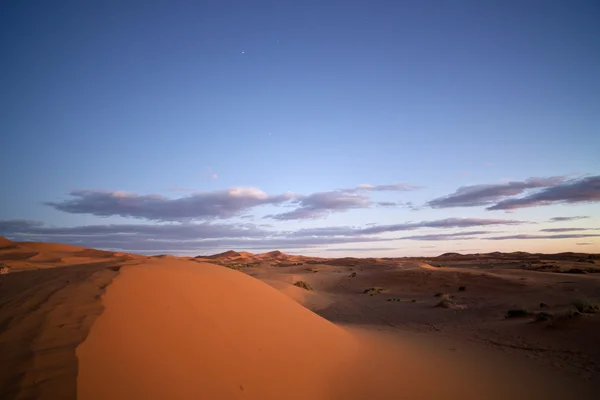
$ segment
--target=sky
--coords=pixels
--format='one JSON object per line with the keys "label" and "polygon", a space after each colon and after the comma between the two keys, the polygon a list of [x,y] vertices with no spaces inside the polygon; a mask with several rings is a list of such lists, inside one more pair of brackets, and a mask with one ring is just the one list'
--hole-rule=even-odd
{"label": "sky", "polygon": [[207,255],[230,249],[260,252],[275,250],[318,256],[396,257],[496,251],[563,252],[600,252],[600,4],[596,1],[511,0],[503,1],[350,1],[75,1],[25,1],[0,2],[0,144],[1,195],[0,235],[19,241],[47,241],[147,254]]}

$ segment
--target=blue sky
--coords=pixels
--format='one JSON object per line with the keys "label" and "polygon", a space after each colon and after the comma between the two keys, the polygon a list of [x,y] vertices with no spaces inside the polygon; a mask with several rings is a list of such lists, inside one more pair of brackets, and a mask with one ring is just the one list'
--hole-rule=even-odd
{"label": "blue sky", "polygon": [[[60,2],[4,2],[0,7],[0,49],[3,55],[0,102],[2,193],[0,233],[15,240],[52,241],[146,253],[206,254],[231,248],[254,251],[278,249],[321,255],[392,256],[437,254],[447,251],[600,251],[600,25],[600,5],[595,1],[531,1],[346,1]],[[550,222],[555,217],[586,217]],[[314,235],[313,228],[334,228]],[[368,227],[382,227],[377,233],[364,231]]]}

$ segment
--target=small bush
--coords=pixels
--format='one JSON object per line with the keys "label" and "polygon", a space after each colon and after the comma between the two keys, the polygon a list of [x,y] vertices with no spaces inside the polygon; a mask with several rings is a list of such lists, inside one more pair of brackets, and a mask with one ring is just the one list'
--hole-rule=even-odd
{"label": "small bush", "polygon": [[535,315],[534,320],[535,322],[539,322],[552,320],[553,316],[552,314],[545,312],[540,312]]}
{"label": "small bush", "polygon": [[598,304],[591,301],[587,299],[579,299],[575,301],[572,304],[578,312],[583,313],[596,313],[600,312],[600,307]]}
{"label": "small bush", "polygon": [[511,309],[507,311],[506,318],[511,318],[524,317],[530,315],[529,311],[525,309]]}
{"label": "small bush", "polygon": [[458,289],[459,292],[465,291],[466,290],[466,286],[460,286]]}
{"label": "small bush", "polygon": [[303,281],[298,281],[293,284],[296,286],[302,288],[309,291],[314,291],[314,289],[307,283]]}
{"label": "small bush", "polygon": [[356,272],[352,272],[349,276],[351,278],[353,278],[357,276],[357,273]]}
{"label": "small bush", "polygon": [[416,299],[412,299],[411,301],[412,303],[416,303],[418,301]]}
{"label": "small bush", "polygon": [[443,293],[439,292],[435,294],[434,297],[439,297],[443,296]]}
{"label": "small bush", "polygon": [[550,321],[550,325],[554,327],[558,327],[559,326],[567,323],[581,316],[581,314],[577,309],[571,308],[567,310],[553,315]]}
{"label": "small bush", "polygon": [[451,297],[447,294],[443,294],[442,293],[440,302],[435,305],[435,307],[444,308],[452,308],[454,305],[454,303]]}
{"label": "small bush", "polygon": [[541,302],[539,306],[539,308],[547,308],[549,307],[546,303],[542,302]]}
{"label": "small bush", "polygon": [[371,288],[365,289],[363,292],[363,294],[371,294],[369,295],[379,294],[383,292],[384,290],[383,288],[373,287]]}

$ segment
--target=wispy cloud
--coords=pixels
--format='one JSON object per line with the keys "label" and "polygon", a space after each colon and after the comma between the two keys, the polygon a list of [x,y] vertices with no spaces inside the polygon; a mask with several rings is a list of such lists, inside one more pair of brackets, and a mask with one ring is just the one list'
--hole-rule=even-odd
{"label": "wispy cloud", "polygon": [[489,210],[511,210],[521,208],[545,205],[568,203],[571,204],[575,203],[596,202],[600,201],[600,176],[592,176],[583,178],[571,180],[558,185],[546,188],[540,191],[521,198],[507,199],[487,208]]}
{"label": "wispy cloud", "polygon": [[547,222],[556,222],[571,221],[585,219],[591,218],[588,216],[574,216],[572,217],[557,217],[549,218],[551,219]]}
{"label": "wispy cloud", "polygon": [[17,241],[37,241],[58,242],[96,248],[152,254],[166,252],[215,251],[222,249],[234,248],[244,250],[274,249],[279,248],[287,249],[315,247],[333,244],[387,242],[395,239],[365,236],[345,237],[327,237],[293,236],[286,233],[263,229],[255,224],[222,224],[216,223],[186,224],[142,224],[96,225],[69,227],[50,227],[38,222],[21,220],[11,220],[9,221],[0,221],[0,235],[5,236]]}
{"label": "wispy cloud", "polygon": [[455,240],[474,239],[474,236],[479,235],[491,233],[488,231],[469,231],[467,232],[462,232],[446,234],[436,234],[420,235],[416,235],[397,238],[400,240],[408,240],[431,241],[440,241]]}
{"label": "wispy cloud", "polygon": [[587,242],[584,242],[580,243],[576,243],[576,245],[591,245],[594,243]]}
{"label": "wispy cloud", "polygon": [[355,189],[346,189],[348,190],[371,191],[409,191],[416,190],[422,188],[419,186],[411,185],[407,183],[394,183],[396,184],[380,185],[362,184],[358,185]]}
{"label": "wispy cloud", "polygon": [[494,219],[466,218],[447,218],[447,219],[424,221],[413,223],[394,224],[390,225],[382,225],[366,228],[360,230],[361,234],[374,234],[387,232],[406,231],[421,228],[464,228],[484,226],[505,225],[519,225],[529,223],[525,221],[516,220]]}
{"label": "wispy cloud", "polygon": [[377,202],[377,205],[381,207],[394,207],[398,206],[398,204],[397,202],[381,201],[382,202]]}
{"label": "wispy cloud", "polygon": [[552,228],[540,229],[541,232],[564,232],[581,231],[600,230],[600,229],[592,228],[576,228],[572,227],[574,228]]}
{"label": "wispy cloud", "polygon": [[516,239],[520,240],[537,239],[564,239],[579,238],[596,237],[600,237],[600,234],[567,234],[545,235],[521,234],[517,235],[502,236],[482,238],[488,240],[512,240]]}
{"label": "wispy cloud", "polygon": [[137,218],[160,221],[169,221],[196,220],[219,218],[229,218],[254,207],[267,204],[278,204],[288,201],[295,196],[289,193],[271,196],[256,188],[246,188],[242,187],[210,192],[197,193],[184,197],[174,199],[165,197],[161,195],[141,195],[130,193],[87,190],[79,190],[70,192],[71,199],[58,202],[47,202],[46,204],[58,210],[75,214],[89,214],[99,216],[117,216]]}
{"label": "wispy cloud", "polygon": [[548,187],[552,187],[564,182],[566,178],[561,176],[546,178],[531,178],[524,181],[514,181],[498,184],[485,184],[459,187],[454,193],[449,195],[429,201],[427,205],[433,208],[468,207],[481,206],[491,204],[506,197],[520,194],[528,189]]}
{"label": "wispy cloud", "polygon": [[274,232],[265,230],[253,224],[190,223],[186,224],[124,224],[90,225],[67,227],[55,227],[47,226],[39,222],[23,220],[0,221],[0,235],[15,237],[44,239],[44,241],[58,240],[62,238],[87,238],[96,237],[105,239],[110,238],[118,241],[128,237],[133,237],[139,240],[158,239],[189,240],[194,239],[239,238],[258,238],[270,235]]}
{"label": "wispy cloud", "polygon": [[298,230],[290,234],[297,236],[349,236],[379,234],[383,233],[415,230],[421,228],[438,228],[442,229],[453,228],[468,228],[486,226],[519,225],[528,223],[527,221],[499,219],[461,218],[448,218],[446,219],[386,225],[376,225],[363,228],[343,227],[327,227],[303,229]]}
{"label": "wispy cloud", "polygon": [[357,247],[355,248],[331,248],[325,249],[325,251],[330,252],[360,252],[381,251],[385,251],[396,250],[399,248],[389,247]]}

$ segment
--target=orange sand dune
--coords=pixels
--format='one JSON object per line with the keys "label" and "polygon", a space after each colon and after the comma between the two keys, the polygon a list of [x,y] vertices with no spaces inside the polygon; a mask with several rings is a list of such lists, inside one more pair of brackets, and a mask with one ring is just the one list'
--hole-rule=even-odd
{"label": "orange sand dune", "polygon": [[266,284],[242,273],[210,264],[184,261],[152,259],[142,265],[124,267],[103,298],[104,313],[97,318],[87,338],[77,349],[79,368],[77,394],[80,399],[319,399],[357,400],[362,399],[562,399],[577,393],[570,384],[567,392],[561,391],[561,380],[543,380],[523,367],[504,366],[495,359],[483,358],[476,353],[459,354],[402,341],[370,332],[357,334],[328,322]]}
{"label": "orange sand dune", "polygon": [[125,268],[107,291],[104,301],[105,311],[96,322],[87,339],[77,350],[79,361],[78,398],[85,399],[283,399],[319,399],[335,391],[335,386],[340,384],[336,377],[348,361],[355,357],[358,349],[356,341],[349,333],[302,307],[262,282],[235,271],[212,265],[169,260],[168,264],[153,259],[144,266]]}

